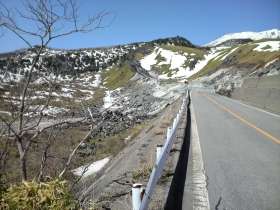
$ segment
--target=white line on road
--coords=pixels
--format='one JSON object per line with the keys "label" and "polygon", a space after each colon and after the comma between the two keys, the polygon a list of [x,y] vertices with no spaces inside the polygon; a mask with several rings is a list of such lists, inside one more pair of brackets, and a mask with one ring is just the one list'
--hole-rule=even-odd
{"label": "white line on road", "polygon": [[193,106],[191,103],[191,111],[192,115],[191,120],[191,136],[192,144],[191,142],[192,156],[192,177],[193,199],[193,209],[196,210],[210,210],[209,198],[207,186],[207,182],[206,175],[204,167],[202,154],[199,139],[196,121],[195,115],[195,111]]}

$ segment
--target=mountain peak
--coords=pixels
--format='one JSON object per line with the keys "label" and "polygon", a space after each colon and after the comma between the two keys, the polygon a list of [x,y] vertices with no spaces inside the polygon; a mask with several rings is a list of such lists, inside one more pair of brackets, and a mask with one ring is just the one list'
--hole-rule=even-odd
{"label": "mountain peak", "polygon": [[169,44],[181,46],[194,47],[196,46],[190,42],[190,41],[183,37],[179,36],[175,36],[175,37],[162,38],[158,39],[152,41],[152,43],[161,44]]}

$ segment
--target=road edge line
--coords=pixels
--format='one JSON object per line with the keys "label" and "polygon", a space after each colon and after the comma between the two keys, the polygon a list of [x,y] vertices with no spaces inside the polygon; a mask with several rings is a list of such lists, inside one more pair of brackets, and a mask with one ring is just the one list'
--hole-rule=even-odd
{"label": "road edge line", "polygon": [[225,98],[225,99],[241,105],[245,106],[245,107],[253,109],[258,111],[272,116],[278,118],[280,118],[280,115],[279,115],[275,113],[270,112],[261,108],[248,104],[247,104],[242,101],[228,97],[217,94],[217,95],[223,97],[221,98]]}
{"label": "road edge line", "polygon": [[210,210],[209,195],[208,196],[207,181],[206,172],[204,166],[202,154],[200,143],[197,126],[196,122],[195,111],[192,103],[191,106],[191,122],[192,120],[191,127],[191,136],[192,144],[191,142],[192,166],[192,177],[193,199],[193,209],[196,210]]}
{"label": "road edge line", "polygon": [[278,137],[273,136],[273,134],[271,134],[267,131],[263,129],[258,127],[258,126],[253,123],[252,123],[248,120],[244,118],[238,113],[233,111],[229,108],[216,101],[216,100],[209,96],[205,95],[203,96],[205,97],[214,104],[215,104],[221,109],[225,111],[240,121],[244,124],[254,129],[260,134],[261,134],[267,138],[268,139],[272,141],[277,144],[280,144],[280,139],[279,141]]}

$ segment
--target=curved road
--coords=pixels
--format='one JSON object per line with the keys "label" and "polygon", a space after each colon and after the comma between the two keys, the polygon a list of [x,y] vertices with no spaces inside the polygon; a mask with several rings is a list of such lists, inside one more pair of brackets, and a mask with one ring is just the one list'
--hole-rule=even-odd
{"label": "curved road", "polygon": [[192,91],[192,103],[196,120],[199,138],[205,170],[210,209],[232,210],[280,210],[280,116],[274,115],[243,104],[237,101],[206,92]]}

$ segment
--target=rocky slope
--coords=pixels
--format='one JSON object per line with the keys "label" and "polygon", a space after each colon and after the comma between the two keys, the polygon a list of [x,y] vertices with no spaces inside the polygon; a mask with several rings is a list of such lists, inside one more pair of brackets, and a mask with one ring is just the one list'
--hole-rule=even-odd
{"label": "rocky slope", "polygon": [[[44,49],[38,65],[33,72],[28,99],[30,103],[27,112],[34,115],[34,110],[40,111],[39,106],[48,98],[49,92],[47,86],[51,80],[53,84],[53,89],[51,93],[51,100],[48,109],[44,110],[44,114],[54,116],[59,113],[79,112],[81,102],[102,108],[113,108],[120,107],[125,104],[129,103],[131,109],[142,107],[146,114],[156,111],[159,105],[151,106],[150,103],[154,100],[145,99],[145,93],[149,97],[160,89],[159,85],[156,81],[155,77],[139,65],[139,61],[137,57],[142,57],[156,46],[163,44],[173,46],[173,45],[188,46],[195,48],[190,42],[183,38],[179,37],[160,39],[149,42],[145,42],[113,47],[96,49],[63,50],[51,49]],[[20,97],[20,89],[26,78],[26,76],[31,67],[35,54],[33,49],[23,50],[14,53],[2,54],[0,57],[0,73],[1,111],[11,115],[14,111],[11,110],[10,104],[13,104],[13,110],[16,110]],[[141,105],[142,101],[136,98],[139,94],[149,105]],[[138,86],[137,92],[128,91]],[[130,97],[135,97],[135,101],[130,101]]]}
{"label": "rocky slope", "polygon": [[[267,76],[279,74],[280,42],[278,29],[256,33],[250,32],[245,32],[226,35],[212,42],[206,47],[200,47],[181,37],[176,37],[112,47],[107,48],[70,50],[44,49],[39,64],[33,73],[28,98],[28,107],[26,111],[26,115],[33,117],[38,113],[49,96],[48,85],[51,80],[53,84],[50,103],[47,109],[44,109],[43,114],[50,116],[62,115],[82,115],[81,103],[85,106],[94,107],[98,110],[108,109],[120,109],[125,107],[127,113],[136,111],[140,116],[155,113],[167,103],[171,98],[175,99],[182,88],[184,80],[201,80],[204,84],[215,86],[218,91],[230,90],[241,85],[244,78],[255,75]],[[35,55],[33,48],[0,55],[0,106],[1,114],[10,116],[17,111],[20,98],[20,92]]]}

